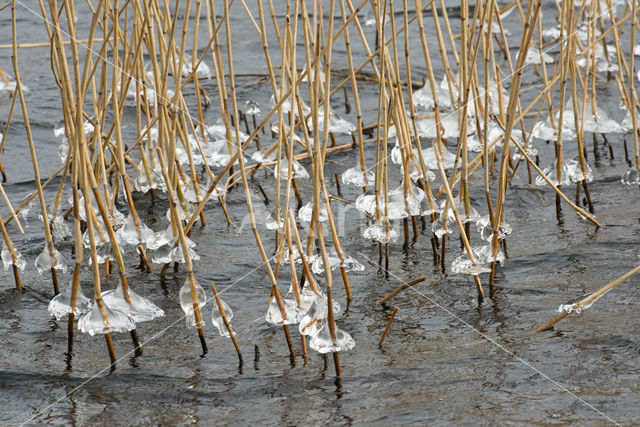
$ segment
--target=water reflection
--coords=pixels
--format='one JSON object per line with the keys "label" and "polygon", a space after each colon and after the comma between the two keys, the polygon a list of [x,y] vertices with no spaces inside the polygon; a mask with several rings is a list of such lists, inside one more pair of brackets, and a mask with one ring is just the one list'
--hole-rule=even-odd
{"label": "water reflection", "polygon": [[255,371],[259,371],[260,352],[259,349],[258,345],[256,344],[254,348],[254,369]]}

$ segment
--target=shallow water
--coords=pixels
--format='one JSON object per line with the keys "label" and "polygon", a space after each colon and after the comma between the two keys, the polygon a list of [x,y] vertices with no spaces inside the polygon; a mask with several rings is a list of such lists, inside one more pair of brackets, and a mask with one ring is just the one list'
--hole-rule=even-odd
{"label": "shallow water", "polygon": [[[506,217],[514,230],[508,241],[508,261],[498,272],[496,286],[482,305],[477,303],[472,279],[443,274],[433,261],[428,232],[423,232],[405,248],[393,244],[388,278],[378,264],[378,248],[359,237],[363,222],[353,209],[338,208],[341,242],[347,253],[367,266],[364,272],[349,275],[354,299],[337,324],[356,339],[356,349],[340,354],[344,378],[335,379],[332,363],[309,349],[309,356],[290,359],[282,330],[264,322],[269,292],[268,279],[248,224],[241,227],[247,211],[241,189],[234,189],[226,198],[235,227],[228,227],[216,201],[206,208],[208,225],[191,233],[202,260],[196,264],[196,276],[211,297],[203,312],[210,352],[202,358],[196,332],[186,328],[177,294],[184,281],[184,270],[160,278],[157,265],[151,275],[137,270],[136,254],[129,252],[128,276],[131,287],[166,311],[163,318],[137,325],[145,353],[135,357],[129,334],[114,334],[118,368],[110,374],[104,339],[76,333],[72,356],[67,353],[66,321],[55,322],[46,311],[52,292],[49,276],[39,276],[31,266],[43,244],[37,204],[31,211],[25,237],[10,226],[11,238],[31,265],[22,275],[24,294],[14,289],[12,274],[0,272],[0,424],[185,424],[447,424],[562,424],[599,425],[612,421],[632,425],[640,420],[640,319],[634,313],[640,297],[637,277],[626,281],[580,315],[572,315],[548,331],[533,335],[529,331],[555,317],[558,305],[595,290],[636,266],[639,258],[640,192],[619,182],[626,168],[621,137],[610,136],[615,159],[600,145],[601,159],[595,163],[589,134],[589,162],[595,173],[590,187],[600,230],[579,218],[564,204],[564,223],[555,220],[555,195],[548,189],[531,186],[523,164],[508,191]],[[47,49],[32,49],[19,52],[23,81],[31,90],[27,95],[42,177],[47,177],[60,166],[52,130],[61,118],[58,88],[52,83]],[[22,118],[15,114],[2,162],[11,180],[3,186],[16,205],[34,186]],[[231,342],[220,337],[209,321],[212,297],[208,284],[212,280],[234,312],[233,322],[245,362],[240,367]],[[252,31],[234,31],[235,71],[264,73],[261,47]],[[166,197],[152,205],[148,196],[138,195],[139,213],[155,231],[165,228]],[[21,43],[47,39],[38,17],[18,5]],[[257,99],[266,109],[270,87],[254,77],[238,80],[240,100]],[[324,176],[331,177],[357,162],[357,149],[332,154]],[[619,120],[616,87],[602,80],[598,104]],[[364,84],[359,88],[366,107],[365,124],[374,122],[377,86]],[[424,274],[428,280],[400,293],[383,307],[376,302],[401,284]],[[522,103],[534,96],[542,81],[532,73],[526,74]],[[471,181],[473,203],[486,214],[480,174]],[[7,8],[0,13],[0,40],[10,41],[10,16]],[[553,160],[553,146],[537,141],[541,167]],[[382,350],[377,344],[395,305],[399,310]],[[346,70],[342,46],[335,46],[334,70]],[[449,239],[448,265],[461,252],[457,239]],[[0,92],[0,118],[6,118],[10,97]],[[265,246],[273,251],[274,234],[260,227]],[[92,274],[86,268],[81,275],[85,294],[89,295]],[[273,201],[273,178],[257,177]],[[260,214],[274,206],[263,207],[257,187],[251,189]],[[339,276],[334,283],[339,302],[347,304]],[[9,50],[0,50],[0,66],[9,71]],[[236,7],[232,25],[246,25],[246,17]],[[282,293],[287,291],[288,269],[284,267],[280,276]],[[414,80],[424,77],[424,67],[415,60]],[[118,277],[104,278],[103,289],[115,288]],[[213,124],[219,111],[213,104],[205,117]],[[358,191],[341,186],[345,197],[354,201]],[[575,143],[565,143],[565,158],[575,155]],[[215,81],[202,83],[215,99]],[[333,107],[346,118],[340,95]],[[70,262],[70,243],[58,246]],[[518,20],[512,16],[508,27],[516,35]],[[301,181],[301,191],[309,198],[311,185]],[[546,22],[552,23],[552,7],[545,5]],[[54,180],[47,193],[51,199],[60,181]],[[296,352],[301,353],[299,334],[293,333]],[[375,151],[368,150],[367,164],[374,164]],[[61,286],[70,281],[70,273],[61,276]],[[473,227],[472,243],[480,241]],[[2,204],[1,215],[7,219],[7,208]],[[123,130],[131,136],[134,126]]]}

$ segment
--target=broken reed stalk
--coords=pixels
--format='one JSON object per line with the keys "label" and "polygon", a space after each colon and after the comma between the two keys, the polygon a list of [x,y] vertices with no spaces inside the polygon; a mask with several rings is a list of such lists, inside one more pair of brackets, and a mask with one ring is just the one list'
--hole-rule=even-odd
{"label": "broken reed stalk", "polygon": [[528,154],[524,148],[516,141],[512,140],[512,142],[520,152],[521,155],[524,156],[527,161],[545,181],[555,192],[581,216],[590,221],[598,227],[603,226],[591,214],[585,211],[574,203],[560,190],[559,186],[556,186],[550,178],[537,166],[535,162]]}
{"label": "broken reed stalk", "polygon": [[424,275],[420,277],[404,284],[397,288],[389,294],[377,302],[379,304],[383,304],[393,297],[395,296],[404,290],[412,286],[422,282],[426,280],[426,276]]}
{"label": "broken reed stalk", "polygon": [[[640,272],[640,265],[639,265],[622,276],[597,290],[574,305],[572,311],[580,312],[584,309],[589,307],[602,296],[624,281]],[[550,328],[556,323],[569,315],[570,311],[565,311],[556,317],[551,321],[532,331],[533,332],[540,332]]]}
{"label": "broken reed stalk", "polygon": [[379,342],[379,347],[382,348],[382,346],[389,332],[392,323],[398,311],[398,306],[394,307],[394,308],[389,320],[386,326],[382,336]]}

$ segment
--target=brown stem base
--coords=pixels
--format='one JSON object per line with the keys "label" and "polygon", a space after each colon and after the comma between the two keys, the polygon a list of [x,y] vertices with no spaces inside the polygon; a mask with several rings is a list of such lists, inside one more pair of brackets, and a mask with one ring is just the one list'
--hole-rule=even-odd
{"label": "brown stem base", "polygon": [[21,292],[23,292],[23,288],[22,287],[20,278],[19,271],[18,267],[14,264],[11,266],[13,267],[13,271],[15,282],[17,289]]}
{"label": "brown stem base", "polygon": [[143,354],[142,347],[139,341],[138,335],[136,329],[134,329],[130,331],[131,338],[134,345],[135,355],[139,356]]}
{"label": "brown stem base", "polygon": [[446,234],[445,234],[441,237],[440,242],[441,242],[440,249],[441,249],[440,254],[440,262],[442,273],[444,274],[446,270],[445,265],[446,242]]}
{"label": "brown stem base", "polygon": [[206,341],[203,330],[201,326],[198,327],[198,332],[199,338],[201,345],[203,353],[203,355],[208,353],[208,349]]}
{"label": "brown stem base", "polygon": [[110,359],[111,363],[111,371],[115,370],[116,366],[116,360],[115,353],[112,340],[111,335],[112,334],[108,333],[106,334],[105,335],[105,339]]}
{"label": "brown stem base", "polygon": [[336,372],[336,376],[339,378],[343,377],[342,376],[342,372],[339,357],[337,352],[332,352],[333,356],[334,364]]}
{"label": "brown stem base", "polygon": [[57,273],[54,267],[51,267],[52,285],[53,283],[54,296],[58,295],[60,293],[59,290],[58,280]]}
{"label": "brown stem base", "polygon": [[345,288],[345,290],[347,297],[347,301],[351,301],[352,299],[352,293],[350,287],[349,281],[347,276],[345,268],[342,266],[340,268],[341,274]]}
{"label": "brown stem base", "polygon": [[287,325],[283,325],[283,329],[285,334],[286,339],[290,354],[293,358],[296,354],[292,343],[291,337],[288,326]]}

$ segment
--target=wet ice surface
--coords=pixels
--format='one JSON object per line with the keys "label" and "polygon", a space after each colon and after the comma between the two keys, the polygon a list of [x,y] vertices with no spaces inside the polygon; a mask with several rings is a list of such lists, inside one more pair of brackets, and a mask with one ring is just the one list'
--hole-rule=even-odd
{"label": "wet ice surface", "polygon": [[[554,317],[559,305],[591,292],[634,267],[638,261],[640,195],[635,187],[619,183],[627,170],[621,137],[610,136],[616,157],[612,162],[599,139],[602,159],[596,166],[588,137],[589,161],[595,179],[589,186],[603,228],[596,230],[563,205],[564,225],[557,224],[552,190],[528,185],[525,167],[520,169],[509,190],[505,215],[512,227],[505,266],[498,271],[496,287],[482,306],[477,305],[472,277],[442,273],[433,265],[428,232],[421,232],[416,242],[403,251],[401,222],[392,223],[399,242],[391,245],[390,278],[377,268],[378,248],[360,237],[365,227],[355,208],[334,214],[347,230],[341,241],[345,251],[367,267],[364,272],[349,275],[354,298],[348,310],[338,317],[338,327],[353,336],[357,347],[340,354],[344,378],[336,383],[330,354],[326,369],[322,356],[311,350],[306,364],[301,355],[297,326],[290,328],[298,355],[291,364],[282,328],[264,322],[270,289],[250,229],[228,228],[218,204],[212,202],[207,209],[207,228],[195,227],[191,236],[202,259],[195,263],[196,276],[210,299],[202,311],[210,354],[201,358],[195,329],[186,327],[178,294],[185,280],[184,269],[160,279],[158,265],[150,275],[137,270],[137,255],[132,247],[125,248],[128,281],[134,289],[165,312],[164,317],[136,325],[145,352],[135,358],[129,333],[113,333],[118,369],[110,375],[104,338],[77,332],[69,367],[67,363],[66,320],[56,321],[46,312],[52,293],[49,272],[39,275],[32,266],[43,247],[37,204],[32,207],[25,236],[13,241],[29,265],[23,275],[24,295],[13,289],[11,270],[0,275],[0,424],[16,424],[37,416],[31,423],[72,424],[190,423],[299,424],[479,424],[573,423],[583,425],[603,425],[604,418],[518,360],[518,356],[618,422],[631,425],[639,419],[640,321],[634,314],[640,297],[635,278],[623,283],[577,317],[574,313],[551,330],[533,336],[529,331]],[[43,177],[58,167],[57,150],[59,142],[50,132],[59,118],[50,106],[59,106],[59,93],[47,91],[32,104],[32,124],[40,152],[56,161],[41,164]],[[1,157],[11,179],[5,186],[11,200],[19,201],[33,186],[26,148],[15,145]],[[233,326],[246,363],[239,369],[232,341],[223,337],[210,323],[213,298],[208,281],[215,280],[222,299],[234,310]],[[166,198],[151,206],[148,196],[141,197],[139,214],[156,233],[166,229]],[[396,296],[386,307],[375,303],[402,283],[424,274],[428,280]],[[246,213],[241,190],[228,195],[229,214],[239,225]],[[268,86],[240,93],[241,100],[258,98],[262,106],[268,105]],[[473,205],[486,214],[481,181],[471,181]],[[394,305],[400,307],[382,351],[377,345]],[[542,166],[553,162],[553,145],[536,140]],[[462,254],[455,229],[449,239],[447,265]],[[24,77],[33,94],[39,90],[37,77],[50,76],[48,61],[32,77]],[[343,165],[359,165],[357,150],[331,155]],[[344,308],[346,300],[339,274],[334,274],[334,295]],[[256,37],[237,33],[238,49],[262,49],[251,45]],[[91,272],[84,268],[81,277],[84,295],[91,296]],[[512,352],[506,353],[463,324],[463,320]],[[354,201],[362,189],[343,185],[344,197]],[[274,248],[273,232],[259,229],[268,249]],[[103,279],[104,290],[117,287],[117,273]],[[68,242],[56,246],[70,264],[72,259]],[[479,232],[472,227],[472,246],[484,244]],[[576,155],[574,143],[566,141],[566,160]],[[326,177],[346,170],[331,162]],[[68,283],[72,274],[59,272],[61,286]],[[607,111],[617,110],[617,100],[610,105],[598,100]],[[311,194],[309,184],[300,182],[302,194]],[[372,96],[374,89],[363,86],[361,96]],[[0,111],[5,114],[8,98],[0,98]],[[433,300],[455,314],[458,320],[434,304]],[[367,167],[374,164],[373,153],[367,153]],[[284,291],[288,268],[281,268]],[[575,194],[573,184],[566,187],[570,199]],[[24,42],[44,40],[34,32],[33,41],[24,36]],[[2,64],[7,63],[9,53],[0,52]],[[241,65],[251,66],[251,59],[238,59]],[[399,185],[399,175],[392,175],[393,187]],[[351,120],[337,104],[336,113]]]}

